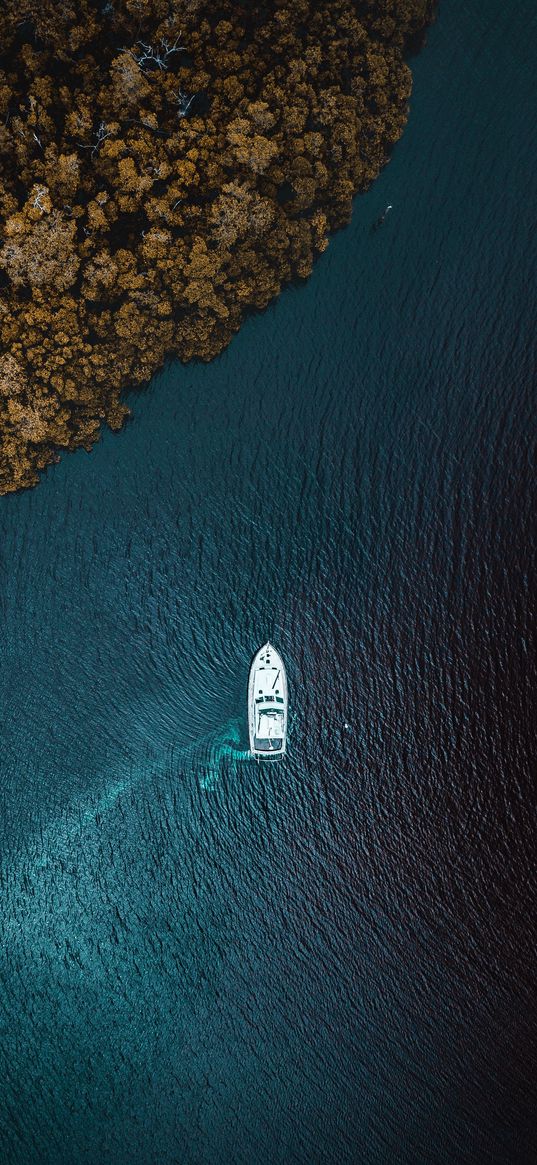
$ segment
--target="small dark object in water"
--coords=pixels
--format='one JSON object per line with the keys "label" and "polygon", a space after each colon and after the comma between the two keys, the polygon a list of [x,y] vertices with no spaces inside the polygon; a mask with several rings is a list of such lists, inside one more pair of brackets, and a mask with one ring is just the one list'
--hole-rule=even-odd
{"label": "small dark object in water", "polygon": [[378,230],[384,223],[388,214],[393,208],[391,204],[388,204],[387,206],[380,216],[374,222],[371,227],[371,231],[374,232]]}

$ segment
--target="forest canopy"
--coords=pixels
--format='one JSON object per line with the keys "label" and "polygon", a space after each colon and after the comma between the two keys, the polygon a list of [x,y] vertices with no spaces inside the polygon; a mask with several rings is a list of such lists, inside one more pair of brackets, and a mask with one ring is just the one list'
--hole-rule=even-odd
{"label": "forest canopy", "polygon": [[4,0],[0,17],[0,493],[36,484],[39,472],[65,448],[92,447],[104,422],[119,429],[128,411],[121,399],[121,390],[146,382],[168,354],[210,360],[228,343],[248,311],[263,309],[290,279],[308,277],[316,254],[326,249],[329,233],[349,221],[353,194],[367,188],[383,166],[406,121],[412,77],[404,56],[417,45],[431,14],[433,0],[269,0],[264,3],[185,0]]}

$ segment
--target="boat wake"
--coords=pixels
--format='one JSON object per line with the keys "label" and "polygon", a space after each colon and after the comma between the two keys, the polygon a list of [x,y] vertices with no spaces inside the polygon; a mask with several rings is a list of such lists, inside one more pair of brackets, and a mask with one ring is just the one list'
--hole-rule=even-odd
{"label": "boat wake", "polygon": [[199,776],[199,785],[203,790],[210,791],[219,782],[222,772],[222,765],[231,763],[251,760],[251,752],[243,750],[239,747],[241,738],[240,724],[238,720],[232,720],[218,736],[212,738],[210,742],[206,742],[207,754],[203,759]]}
{"label": "boat wake", "polygon": [[[188,787],[189,782],[208,792],[219,784],[224,768],[230,774],[235,763],[253,759],[249,751],[241,749],[241,721],[233,718],[218,732],[195,740],[180,749],[173,748],[162,758],[145,757],[142,763],[133,763],[127,766],[122,774],[107,782],[98,790],[88,791],[87,795],[68,804],[45,825],[41,824],[28,838],[22,864],[37,874],[54,864],[65,860],[94,834],[98,835],[104,828],[108,815],[115,811],[122,816],[137,789],[143,799],[142,787],[152,784],[171,793],[177,786]],[[0,859],[0,879],[13,880],[15,868],[11,855],[5,854]]]}

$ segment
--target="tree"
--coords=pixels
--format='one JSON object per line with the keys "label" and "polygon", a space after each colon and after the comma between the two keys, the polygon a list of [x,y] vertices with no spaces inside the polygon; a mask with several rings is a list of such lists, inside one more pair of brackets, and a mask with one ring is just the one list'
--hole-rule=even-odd
{"label": "tree", "polygon": [[[49,210],[50,204],[47,187],[34,187],[23,213],[11,216],[5,226],[6,240],[0,251],[0,265],[5,271],[14,286],[26,286],[40,288],[46,285],[54,285],[57,290],[65,290],[75,282],[80,263],[74,244],[76,225],[73,221],[66,220],[59,210]],[[35,222],[35,212],[39,216]]]}

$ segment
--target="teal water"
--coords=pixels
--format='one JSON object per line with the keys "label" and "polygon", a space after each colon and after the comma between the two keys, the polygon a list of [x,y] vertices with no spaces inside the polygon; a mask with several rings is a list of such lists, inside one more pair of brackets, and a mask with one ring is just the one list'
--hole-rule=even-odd
{"label": "teal water", "polygon": [[[535,128],[532,98],[537,13],[530,2],[447,2],[416,61],[410,122],[392,160],[303,287],[290,289],[210,366],[168,366],[145,392],[130,397],[134,417],[121,435],[106,434],[93,453],[66,457],[33,492],[1,499],[1,803],[0,1148],[5,1165],[240,1165],[529,1163],[537,1157],[535,714]],[[287,660],[292,708],[288,758],[275,766],[257,766],[247,758],[246,681],[251,654],[270,636]],[[380,231],[369,229],[388,202],[395,208]]]}

